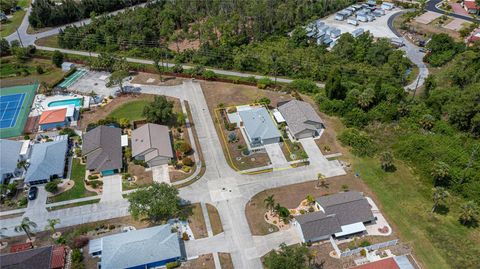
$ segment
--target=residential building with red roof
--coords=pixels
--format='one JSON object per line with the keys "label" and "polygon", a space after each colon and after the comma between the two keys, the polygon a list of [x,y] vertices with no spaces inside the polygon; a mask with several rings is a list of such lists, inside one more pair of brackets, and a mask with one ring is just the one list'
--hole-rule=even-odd
{"label": "residential building with red roof", "polygon": [[39,125],[39,129],[43,131],[57,128],[66,126],[66,120],[67,108],[61,108],[59,109],[45,110],[41,115],[38,123]]}
{"label": "residential building with red roof", "polygon": [[476,4],[475,0],[465,0],[463,3],[463,5],[466,11],[471,14],[478,14],[480,10],[480,6]]}

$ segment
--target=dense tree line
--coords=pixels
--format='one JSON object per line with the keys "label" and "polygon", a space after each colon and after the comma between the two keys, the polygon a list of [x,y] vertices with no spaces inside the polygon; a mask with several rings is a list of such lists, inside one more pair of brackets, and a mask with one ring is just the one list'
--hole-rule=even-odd
{"label": "dense tree line", "polygon": [[30,25],[35,28],[57,26],[77,21],[91,16],[96,14],[100,14],[120,9],[141,3],[146,2],[146,0],[111,0],[107,1],[101,0],[84,0],[80,1],[70,0],[62,0],[59,4],[52,0],[36,0],[32,5],[32,11],[29,17]]}

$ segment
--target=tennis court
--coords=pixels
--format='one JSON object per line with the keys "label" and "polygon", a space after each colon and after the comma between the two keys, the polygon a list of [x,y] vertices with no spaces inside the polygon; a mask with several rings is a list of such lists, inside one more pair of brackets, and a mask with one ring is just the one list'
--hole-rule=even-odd
{"label": "tennis court", "polygon": [[38,87],[38,83],[34,83],[36,84],[17,86],[5,88],[0,88],[0,138],[4,138],[22,135],[24,126],[28,117],[35,93],[35,92]]}
{"label": "tennis court", "polygon": [[67,88],[74,84],[74,83],[88,72],[87,70],[81,69],[74,72],[74,73],[63,80],[58,86],[63,88]]}

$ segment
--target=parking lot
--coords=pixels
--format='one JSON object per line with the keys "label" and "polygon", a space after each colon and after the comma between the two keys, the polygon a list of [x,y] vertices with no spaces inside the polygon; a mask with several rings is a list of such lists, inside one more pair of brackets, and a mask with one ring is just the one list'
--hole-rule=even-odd
{"label": "parking lot", "polygon": [[352,33],[355,29],[362,28],[366,31],[368,31],[375,37],[379,37],[392,38],[397,36],[389,29],[388,23],[388,19],[393,15],[401,11],[400,7],[394,9],[385,11],[385,15],[378,17],[373,21],[369,22],[364,22],[358,21],[358,26],[348,24],[346,19],[342,21],[335,20],[335,13],[329,16],[320,20],[326,24],[326,25],[335,27],[341,30],[341,33],[345,33],[347,32]]}

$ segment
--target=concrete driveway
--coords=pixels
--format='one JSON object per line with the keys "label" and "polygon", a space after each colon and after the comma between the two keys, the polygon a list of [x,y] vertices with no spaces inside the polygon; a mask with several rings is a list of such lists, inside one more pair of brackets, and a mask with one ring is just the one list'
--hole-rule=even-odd
{"label": "concrete driveway", "polygon": [[265,149],[270,159],[270,161],[274,169],[275,168],[288,167],[289,165],[283,153],[279,143],[275,143],[271,144],[265,145]]}
{"label": "concrete driveway", "polygon": [[117,174],[109,176],[103,177],[103,189],[102,196],[100,202],[109,202],[123,200],[122,193],[122,179],[120,174]]}
{"label": "concrete driveway", "polygon": [[42,215],[47,212],[46,208],[47,194],[48,194],[44,186],[36,186],[38,187],[38,191],[37,198],[34,200],[29,200],[28,203],[27,208],[25,212],[25,216],[30,216],[28,217]]}
{"label": "concrete driveway", "polygon": [[306,138],[299,140],[308,156],[311,164],[318,168],[319,172],[327,177],[347,174],[343,169],[340,164],[337,160],[330,161],[324,156],[315,142],[314,138]]}
{"label": "concrete driveway", "polygon": [[155,166],[151,168],[153,180],[155,182],[161,183],[164,182],[168,184],[170,184],[170,180],[168,168],[168,164],[164,164],[164,165]]}

